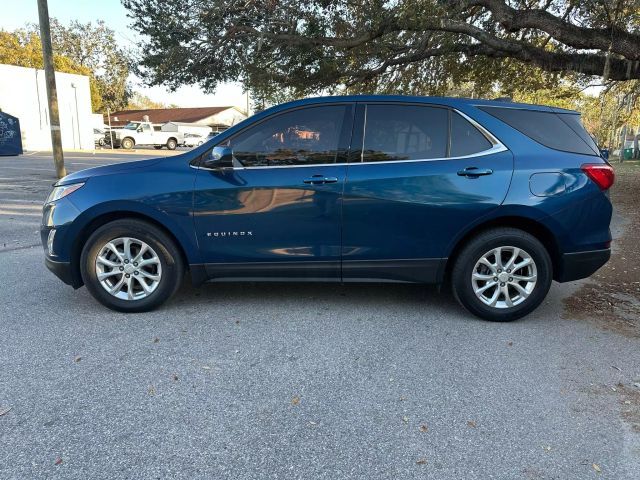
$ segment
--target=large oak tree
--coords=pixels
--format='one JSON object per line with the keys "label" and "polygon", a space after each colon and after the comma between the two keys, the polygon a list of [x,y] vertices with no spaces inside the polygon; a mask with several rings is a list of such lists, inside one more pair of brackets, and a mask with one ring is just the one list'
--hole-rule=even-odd
{"label": "large oak tree", "polygon": [[133,20],[133,26],[146,40],[140,60],[143,71],[150,82],[176,88],[184,84],[198,84],[211,91],[222,81],[238,80],[251,90],[276,97],[283,92],[294,92],[298,95],[322,91],[440,93],[471,81],[477,94],[490,90],[496,82],[509,89],[521,84],[543,89],[562,75],[579,81],[596,77],[610,81],[640,79],[640,0],[393,0],[307,0],[303,2],[291,0],[123,0]]}

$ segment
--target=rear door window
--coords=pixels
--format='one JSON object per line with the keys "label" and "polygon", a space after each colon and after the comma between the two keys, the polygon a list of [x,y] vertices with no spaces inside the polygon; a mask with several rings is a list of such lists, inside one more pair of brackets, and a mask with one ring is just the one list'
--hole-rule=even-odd
{"label": "rear door window", "polygon": [[515,108],[508,108],[481,106],[479,108],[506,123],[542,145],[558,150],[589,155],[599,155],[597,147],[583,127],[578,114],[567,114],[544,111],[538,111]]}
{"label": "rear door window", "polygon": [[450,157],[457,157],[471,155],[490,149],[492,144],[475,126],[456,112],[452,112],[451,123],[451,134]]}
{"label": "rear door window", "polygon": [[439,107],[383,104],[368,104],[366,110],[362,158],[364,162],[413,160],[443,158],[447,157],[448,137],[448,109]]}

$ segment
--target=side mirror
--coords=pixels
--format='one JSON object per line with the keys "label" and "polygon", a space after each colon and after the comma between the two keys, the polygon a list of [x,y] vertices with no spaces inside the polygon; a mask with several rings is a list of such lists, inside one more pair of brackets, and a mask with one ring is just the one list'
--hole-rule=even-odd
{"label": "side mirror", "polygon": [[233,168],[233,151],[231,147],[225,146],[215,146],[208,157],[204,159],[203,166],[207,168],[220,169]]}
{"label": "side mirror", "polygon": [[139,127],[137,130],[138,133],[141,133],[143,131],[142,127]]}

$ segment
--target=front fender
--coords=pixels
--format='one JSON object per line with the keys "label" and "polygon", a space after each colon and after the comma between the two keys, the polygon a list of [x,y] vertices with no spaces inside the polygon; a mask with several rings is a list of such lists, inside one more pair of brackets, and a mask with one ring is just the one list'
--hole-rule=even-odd
{"label": "front fender", "polygon": [[99,204],[82,212],[72,224],[73,230],[70,234],[75,238],[81,238],[81,234],[97,219],[117,213],[118,217],[125,218],[129,215],[141,218],[147,218],[154,222],[159,224],[169,231],[176,239],[182,248],[187,258],[188,263],[200,263],[200,257],[193,228],[193,221],[190,215],[182,221],[175,219],[166,212],[140,202],[121,200],[116,200]]}

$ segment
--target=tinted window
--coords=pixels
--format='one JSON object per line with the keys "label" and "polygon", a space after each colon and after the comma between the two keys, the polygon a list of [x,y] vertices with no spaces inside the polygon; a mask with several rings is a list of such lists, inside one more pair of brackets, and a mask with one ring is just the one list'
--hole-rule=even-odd
{"label": "tinted window", "polygon": [[303,108],[278,115],[242,132],[231,140],[230,144],[236,159],[245,166],[280,166],[336,163],[339,140],[345,118],[350,107],[344,105]]}
{"label": "tinted window", "polygon": [[599,149],[596,143],[582,125],[580,115],[576,114],[557,114],[564,122],[568,124],[570,128],[584,140],[594,151],[594,152],[599,154]]}
{"label": "tinted window", "polygon": [[442,158],[447,156],[448,130],[448,110],[443,108],[401,105],[368,105],[366,112],[365,129],[363,145],[363,161],[367,162],[401,160],[414,160],[421,159]]}
{"label": "tinted window", "polygon": [[[578,115],[558,114],[552,112],[536,111],[512,108],[478,107],[486,112],[498,118],[541,144],[554,149],[570,152],[592,155],[599,155],[598,151],[591,146],[592,141],[588,143],[582,134],[578,134],[577,131],[583,131],[587,135],[579,121]],[[563,117],[567,117],[565,122]]]}
{"label": "tinted window", "polygon": [[451,137],[450,156],[454,157],[470,155],[490,149],[492,145],[490,141],[475,127],[468,121],[459,114],[452,112],[451,123]]}

